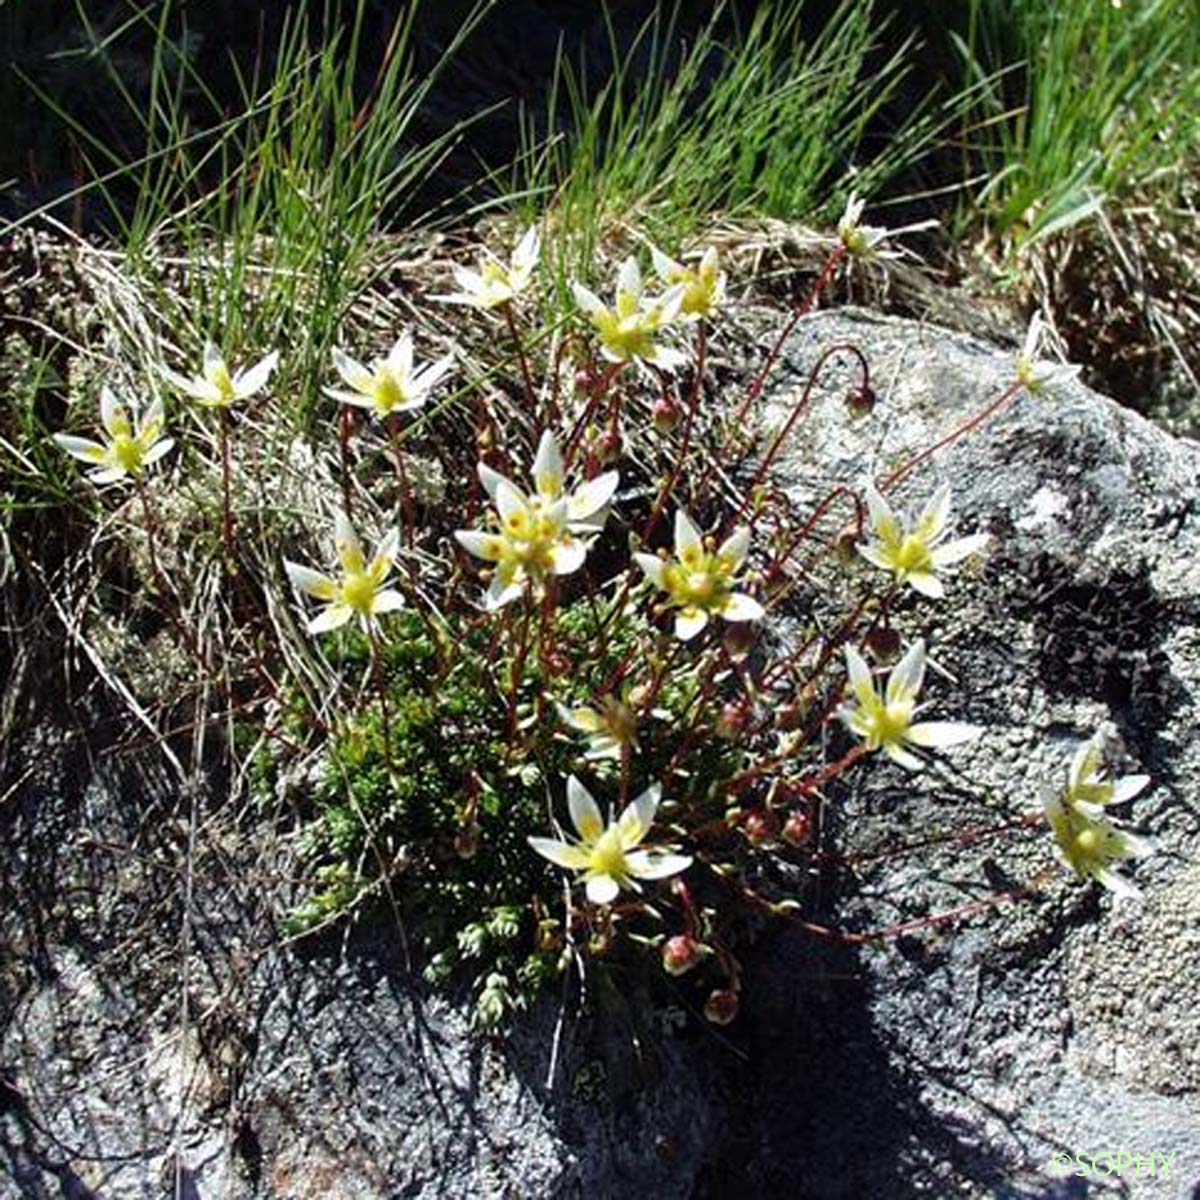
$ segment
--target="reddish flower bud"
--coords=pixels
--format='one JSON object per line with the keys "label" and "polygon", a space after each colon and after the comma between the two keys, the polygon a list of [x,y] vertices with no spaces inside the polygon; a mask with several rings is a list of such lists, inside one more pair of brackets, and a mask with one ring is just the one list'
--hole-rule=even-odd
{"label": "reddish flower bud", "polygon": [[778,822],[774,814],[768,810],[755,810],[746,816],[743,827],[745,835],[752,844],[758,846],[768,843],[774,839],[778,830]]}
{"label": "reddish flower bud", "polygon": [[715,729],[717,736],[727,740],[734,739],[744,732],[750,721],[751,716],[749,705],[744,701],[730,701],[723,706],[717,719]]}
{"label": "reddish flower bud", "polygon": [[607,466],[619,459],[623,452],[623,440],[619,430],[609,429],[600,437],[596,450],[597,460],[602,465]]}
{"label": "reddish flower bud", "polygon": [[664,396],[656,400],[651,411],[651,418],[654,429],[660,434],[666,435],[672,432],[679,424],[681,417],[679,406],[669,397]]}
{"label": "reddish flower bud", "polygon": [[851,416],[860,417],[868,415],[873,411],[877,401],[876,394],[869,384],[864,384],[850,390],[846,397],[846,404]]}
{"label": "reddish flower bud", "polygon": [[758,632],[755,622],[732,622],[726,624],[722,636],[723,644],[727,653],[736,661],[745,658],[752,648],[757,638]]}
{"label": "reddish flower bud", "polygon": [[843,528],[837,536],[834,543],[836,556],[843,565],[849,565],[857,560],[856,548],[859,534],[857,526],[852,523]]}
{"label": "reddish flower bud", "polygon": [[800,810],[794,810],[789,815],[784,825],[781,836],[787,843],[795,848],[800,848],[807,844],[812,834],[812,819],[809,814]]}
{"label": "reddish flower bud", "polygon": [[877,661],[884,664],[892,662],[898,657],[901,647],[900,635],[892,627],[875,627],[865,638],[864,645]]}
{"label": "reddish flower bud", "polygon": [[688,935],[677,935],[669,939],[664,945],[662,953],[662,964],[667,973],[673,976],[682,975],[697,965],[708,951],[706,947]]}
{"label": "reddish flower bud", "polygon": [[738,994],[731,989],[716,989],[709,996],[704,1005],[704,1017],[712,1023],[724,1026],[729,1024],[738,1016],[739,1006]]}

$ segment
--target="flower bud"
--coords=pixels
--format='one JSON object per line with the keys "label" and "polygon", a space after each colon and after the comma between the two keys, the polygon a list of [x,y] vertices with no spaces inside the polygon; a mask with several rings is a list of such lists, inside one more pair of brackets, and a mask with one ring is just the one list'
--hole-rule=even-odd
{"label": "flower bud", "polygon": [[752,845],[759,846],[766,844],[774,840],[778,830],[778,822],[774,814],[767,810],[755,810],[747,815],[744,821],[743,828],[745,835]]}
{"label": "flower bud", "polygon": [[688,935],[677,935],[669,939],[664,945],[662,953],[662,963],[665,971],[672,976],[682,975],[697,965],[708,952],[708,948]]}
{"label": "flower bud", "polygon": [[797,850],[807,844],[812,834],[812,820],[809,814],[800,810],[794,810],[789,814],[782,831],[782,839]]}
{"label": "flower bud", "polygon": [[751,715],[748,704],[744,701],[730,701],[723,706],[717,719],[715,729],[717,736],[727,740],[733,740],[743,733],[749,724]]}
{"label": "flower bud", "polygon": [[876,394],[869,384],[864,384],[851,389],[846,396],[846,405],[852,417],[859,417],[869,415],[873,410],[878,400]]}
{"label": "flower bud", "polygon": [[704,1016],[711,1023],[724,1026],[729,1024],[738,1016],[739,1004],[738,994],[733,989],[716,989],[709,996],[704,1005]]}
{"label": "flower bud", "polygon": [[901,647],[900,637],[896,630],[887,625],[872,629],[864,641],[864,645],[877,661],[883,664],[892,662],[898,657]]}
{"label": "flower bud", "polygon": [[456,835],[454,842],[454,849],[459,858],[466,860],[473,858],[478,851],[480,840],[480,827],[476,824],[471,824]]}
{"label": "flower bud", "polygon": [[855,562],[857,558],[856,548],[859,532],[856,524],[852,523],[844,527],[837,535],[834,545],[836,555],[840,563],[847,566]]}
{"label": "flower bud", "polygon": [[654,429],[661,435],[670,434],[679,424],[681,417],[679,406],[670,397],[662,396],[652,405],[651,418]]}
{"label": "flower bud", "polygon": [[607,466],[619,459],[623,452],[623,441],[619,430],[608,429],[600,438],[596,448],[597,461],[603,466]]}
{"label": "flower bud", "polygon": [[726,624],[722,636],[724,648],[732,660],[739,661],[747,656],[752,648],[757,638],[758,631],[754,622],[732,622]]}

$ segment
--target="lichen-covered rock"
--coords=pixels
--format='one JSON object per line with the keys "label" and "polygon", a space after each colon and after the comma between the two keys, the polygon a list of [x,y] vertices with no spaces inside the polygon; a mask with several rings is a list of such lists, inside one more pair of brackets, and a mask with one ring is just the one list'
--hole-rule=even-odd
{"label": "lichen-covered rock", "polygon": [[[1200,965],[1197,796],[1200,792],[1200,451],[1069,380],[1039,398],[1025,396],[907,477],[899,501],[915,506],[945,480],[953,486],[957,531],[990,531],[995,542],[987,568],[951,579],[944,601],[903,600],[897,620],[906,637],[928,637],[937,714],[982,724],[985,735],[917,776],[881,762],[860,773],[829,816],[840,852],[865,855],[933,838],[920,850],[890,853],[831,875],[831,924],[859,932],[919,920],[976,901],[998,900],[994,910],[896,938],[880,950],[821,944],[796,933],[783,934],[761,957],[747,1017],[755,1044],[742,1101],[740,1173],[772,1194],[816,1196],[1194,1196],[1200,1179],[1200,1010],[1194,1000]],[[781,424],[811,363],[833,342],[852,342],[867,352],[880,401],[870,418],[850,420],[842,400],[854,377],[849,356],[824,377],[808,414],[774,471],[801,517],[836,484],[886,475],[983,409],[1013,378],[1013,356],[988,345],[909,322],[844,311],[804,321],[786,348],[786,375],[762,412],[768,426]],[[1062,786],[1072,750],[1102,725],[1125,750],[1128,770],[1150,774],[1153,786],[1131,805],[1134,824],[1156,841],[1158,852],[1135,867],[1144,902],[1116,902],[1096,885],[1079,885],[1053,861],[1045,828],[975,836],[1038,809],[1042,788]],[[1175,1155],[1169,1178],[1126,1164],[1119,1180],[1103,1154]],[[1081,1164],[1047,1168],[1062,1153],[1100,1157],[1098,1172],[1068,1178]],[[1027,886],[1036,894],[1009,906],[997,898]]]}
{"label": "lichen-covered rock", "polygon": [[[145,753],[90,758],[77,734],[32,739],[12,755],[17,784],[3,804],[0,1140],[8,1196],[227,1197],[653,1197],[1192,1196],[1200,1182],[1200,1007],[1193,1002],[1200,972],[1197,696],[1200,685],[1200,452],[1072,382],[1018,402],[911,474],[897,503],[916,506],[943,480],[953,485],[956,530],[993,534],[987,566],[958,572],[941,602],[901,600],[897,627],[929,641],[936,715],[984,725],[984,736],[917,776],[879,762],[853,774],[827,813],[832,848],[856,861],[826,868],[812,922],[858,932],[915,922],[978,900],[981,910],[956,922],[915,928],[873,948],[781,928],[750,956],[743,1016],[723,1033],[638,1040],[614,1031],[603,1063],[570,1023],[559,1032],[555,997],[522,1020],[508,1045],[469,1036],[465,1005],[430,995],[409,972],[397,937],[335,932],[311,952],[280,941],[292,853],[286,821],[233,811],[205,790],[179,803],[179,782],[147,773]],[[886,473],[978,412],[1013,376],[1009,353],[925,326],[845,310],[802,322],[758,411],[769,428],[783,422],[810,363],[831,342],[853,341],[869,354],[879,401],[872,416],[851,420],[843,403],[852,360],[832,369],[772,472],[800,519],[835,485]],[[1132,819],[1160,848],[1134,869],[1146,899],[1133,905],[1070,879],[1052,859],[1045,829],[1010,827],[1064,777],[1073,748],[1102,724],[1152,786],[1132,806]],[[1156,1175],[1069,1179],[1048,1169],[1054,1156],[1120,1154],[1155,1156]],[[545,1089],[552,1045],[562,1032],[554,1089]],[[79,723],[103,732],[107,715],[80,711]]]}

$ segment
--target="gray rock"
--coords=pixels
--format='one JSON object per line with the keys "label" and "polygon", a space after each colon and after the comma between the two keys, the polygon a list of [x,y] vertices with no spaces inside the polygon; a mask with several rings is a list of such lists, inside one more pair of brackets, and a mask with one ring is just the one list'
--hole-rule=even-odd
{"label": "gray rock", "polygon": [[[749,1012],[757,1064],[740,1107],[746,1149],[739,1168],[769,1194],[815,1196],[1195,1196],[1200,1186],[1200,1009],[1194,1001],[1200,963],[1195,915],[1200,904],[1197,713],[1200,678],[1200,451],[1069,380],[1039,399],[1027,395],[913,472],[901,489],[899,507],[918,505],[943,480],[951,482],[958,531],[990,530],[995,544],[985,571],[959,574],[942,601],[903,602],[897,622],[906,640],[925,634],[942,672],[929,678],[937,715],[984,724],[984,737],[917,776],[882,762],[859,774],[829,816],[839,851],[862,854],[931,837],[948,839],[916,853],[883,857],[825,881],[840,897],[831,924],[861,931],[917,920],[1033,884],[1037,897],[893,940],[881,951],[823,944],[791,931],[760,956]],[[764,398],[763,421],[781,426],[810,363],[831,343],[851,340],[868,354],[880,402],[871,417],[851,421],[841,401],[854,378],[850,358],[824,375],[809,414],[777,463],[775,475],[801,517],[836,484],[887,474],[984,408],[1011,381],[1013,357],[984,344],[905,321],[844,310],[805,321],[788,345],[784,381]],[[1040,788],[1061,785],[1074,746],[1103,725],[1126,747],[1128,771],[1149,773],[1154,786],[1131,805],[1133,821],[1158,843],[1158,853],[1135,868],[1144,902],[1115,902],[1096,885],[1081,886],[1053,862],[1046,830],[1015,831],[971,843],[970,835],[1038,809]],[[1055,1154],[1096,1156],[1176,1154],[1169,1180],[1129,1165],[1118,1177],[1064,1176],[1046,1168]]]}

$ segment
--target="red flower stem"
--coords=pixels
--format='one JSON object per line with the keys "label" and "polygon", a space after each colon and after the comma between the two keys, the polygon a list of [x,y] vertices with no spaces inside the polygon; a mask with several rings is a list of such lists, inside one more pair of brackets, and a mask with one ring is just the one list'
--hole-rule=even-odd
{"label": "red flower stem", "polygon": [[886,492],[904,479],[921,464],[933,456],[946,446],[972,431],[998,412],[1018,396],[1024,386],[1019,380],[1009,386],[1001,396],[980,412],[962,424],[931,446],[916,455],[884,479],[878,486],[880,493]]}
{"label": "red flower stem", "polygon": [[837,343],[823,351],[810,371],[803,393],[786,422],[773,441],[770,448],[760,464],[746,491],[746,496],[736,516],[741,516],[753,500],[755,490],[769,469],[787,437],[791,434],[801,416],[807,411],[813,390],[822,370],[831,357],[839,353],[849,353],[857,358],[862,371],[862,387],[869,387],[869,365],[861,349],[850,343]]}
{"label": "red flower stem", "polygon": [[222,532],[227,571],[234,571],[233,524],[231,492],[231,455],[230,412],[228,407],[223,405],[219,410],[219,433],[222,464]]}
{"label": "red flower stem", "polygon": [[354,419],[353,412],[348,406],[342,405],[339,415],[339,441],[341,484],[344,511],[349,519],[353,519],[351,479],[349,463],[349,444],[353,431]]}
{"label": "red flower stem", "polygon": [[404,520],[405,540],[406,547],[411,548],[413,543],[415,526],[412,499],[404,464],[399,431],[398,416],[388,417],[386,423],[394,460],[401,496]]}
{"label": "red flower stem", "polygon": [[693,426],[698,409],[706,363],[707,336],[705,323],[701,321],[698,329],[696,366],[680,446],[673,469],[658,497],[642,534],[642,543],[647,545],[668,500],[676,486],[683,469],[690,449]]}
{"label": "red flower stem", "polygon": [[[536,411],[537,403],[537,394],[533,384],[527,357],[517,324],[512,301],[510,300],[502,305],[509,331],[515,346],[516,353],[520,367],[527,400],[531,413]],[[551,424],[556,420],[556,414],[551,413]]]}
{"label": "red flower stem", "polygon": [[751,406],[759,397],[771,372],[777,363],[784,343],[800,320],[812,310],[821,294],[831,281],[846,252],[844,245],[839,245],[830,255],[807,298],[793,312],[790,318],[782,328],[763,367],[753,381],[747,395],[734,418],[733,429],[740,429],[744,423]]}
{"label": "red flower stem", "polygon": [[605,371],[589,392],[588,400],[569,437],[564,452],[564,462],[566,467],[570,467],[579,442],[587,426],[603,397],[625,364],[617,362],[609,364]]}

